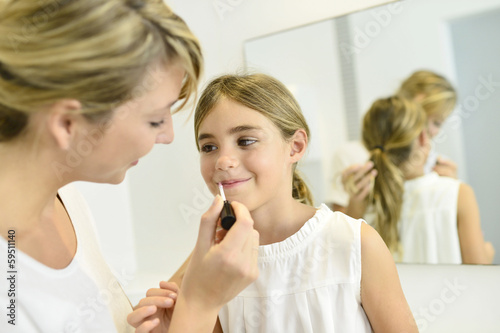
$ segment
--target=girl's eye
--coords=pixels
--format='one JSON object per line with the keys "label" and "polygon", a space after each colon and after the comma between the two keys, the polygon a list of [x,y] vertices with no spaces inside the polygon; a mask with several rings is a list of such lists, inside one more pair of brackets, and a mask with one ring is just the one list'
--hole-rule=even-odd
{"label": "girl's eye", "polygon": [[435,120],[434,125],[437,127],[441,127],[442,126],[442,122],[436,121]]}
{"label": "girl's eye", "polygon": [[159,121],[161,122],[150,122],[150,126],[154,128],[157,128],[164,124],[164,120]]}
{"label": "girl's eye", "polygon": [[214,145],[210,144],[205,144],[201,146],[200,151],[207,153],[213,151],[217,149],[218,148]]}
{"label": "girl's eye", "polygon": [[238,140],[238,145],[243,146],[248,146],[256,142],[258,140],[252,139],[242,139]]}

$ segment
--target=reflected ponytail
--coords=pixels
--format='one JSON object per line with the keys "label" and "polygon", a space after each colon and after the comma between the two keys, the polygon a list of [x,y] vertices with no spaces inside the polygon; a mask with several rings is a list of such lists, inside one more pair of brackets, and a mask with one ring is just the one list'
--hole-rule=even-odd
{"label": "reflected ponytail", "polygon": [[392,253],[400,254],[400,248],[398,228],[398,222],[400,218],[404,188],[404,173],[402,169],[403,163],[409,161],[412,152],[413,144],[425,127],[426,121],[426,115],[420,106],[404,98],[395,96],[375,101],[364,117],[362,134],[364,144],[370,154],[370,158],[378,172],[373,188],[367,199],[369,205],[373,206],[375,214],[374,226]]}

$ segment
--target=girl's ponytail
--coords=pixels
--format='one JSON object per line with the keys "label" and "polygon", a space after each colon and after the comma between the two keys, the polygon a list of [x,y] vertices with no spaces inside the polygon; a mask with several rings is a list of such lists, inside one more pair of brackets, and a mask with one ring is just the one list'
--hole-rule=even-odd
{"label": "girl's ponytail", "polygon": [[312,194],[306,183],[302,178],[298,170],[295,168],[293,172],[293,185],[292,192],[293,198],[301,202],[302,203],[312,206],[314,205],[314,202]]}

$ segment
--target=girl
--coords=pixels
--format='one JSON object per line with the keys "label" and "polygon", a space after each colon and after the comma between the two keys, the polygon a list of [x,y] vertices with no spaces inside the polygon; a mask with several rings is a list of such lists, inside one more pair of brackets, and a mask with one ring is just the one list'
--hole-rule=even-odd
{"label": "girl", "polygon": [[[335,176],[330,191],[328,200],[333,203],[334,210],[342,211],[355,218],[361,218],[364,214],[364,200],[370,191],[373,179],[378,174],[371,161],[365,162],[370,159],[368,152],[362,143],[358,141],[351,141],[340,147],[333,159],[334,172]],[[456,91],[448,80],[439,74],[425,70],[420,70],[411,74],[401,85],[397,93],[406,98],[418,102],[422,107],[427,115],[427,127],[431,139],[437,136],[444,122],[454,109],[456,102]],[[450,160],[441,157],[432,149],[423,170],[427,173],[435,170],[439,175],[457,178],[456,164]]]}
{"label": "girl", "polygon": [[[244,204],[249,210],[261,237],[258,260],[260,275],[257,280],[221,309],[216,331],[234,332],[372,332],[416,332],[417,328],[401,288],[395,265],[389,251],[376,231],[361,220],[355,220],[341,213],[333,213],[324,205],[314,209],[308,188],[296,171],[297,164],[305,154],[310,135],[307,124],[295,99],[282,83],[271,77],[261,74],[247,75],[226,75],[213,80],[202,93],[195,112],[195,134],[200,154],[201,172],[208,187],[214,194],[218,193],[218,184],[222,183],[227,198]],[[171,280],[180,283],[183,272],[182,268]]]}
{"label": "girl", "polygon": [[425,174],[424,169],[429,154],[430,146],[426,115],[420,105],[400,97],[396,96],[377,100],[364,117],[362,130],[363,142],[370,154],[370,158],[379,174],[375,179],[373,189],[367,201],[373,212],[366,215],[366,219],[376,228],[397,260],[410,263],[469,263],[488,264],[492,262],[494,252],[491,243],[485,242],[482,235],[478,208],[473,191],[469,186],[449,177],[441,177],[435,172]]}
{"label": "girl", "polygon": [[[173,139],[171,108],[178,99],[187,99],[196,88],[202,69],[200,45],[183,21],[160,0],[85,0],[63,1],[1,0],[0,8],[0,253],[11,255],[9,266],[2,259],[1,272],[10,271],[9,279],[0,278],[0,303],[10,307],[8,317],[2,312],[0,332],[129,332],[132,328],[126,323],[126,315],[133,310],[128,299],[100,253],[91,215],[83,199],[70,184],[76,180],[116,184],[123,180],[127,171],[157,143],[169,144]],[[238,219],[235,230],[216,249],[211,243],[218,213],[223,205],[218,197],[203,218],[191,267],[185,275],[186,283],[177,296],[177,306],[169,332],[203,332],[203,328],[214,324],[220,307],[257,277],[256,252],[251,243],[258,244],[249,214],[243,206],[234,206]],[[142,325],[141,321],[131,320],[135,327]],[[227,256],[235,257],[238,261],[227,261]],[[141,307],[147,313],[152,308]]]}

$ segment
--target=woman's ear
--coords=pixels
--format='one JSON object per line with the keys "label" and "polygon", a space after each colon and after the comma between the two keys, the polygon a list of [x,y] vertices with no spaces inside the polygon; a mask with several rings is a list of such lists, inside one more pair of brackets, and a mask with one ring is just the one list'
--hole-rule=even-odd
{"label": "woman's ear", "polygon": [[84,119],[78,112],[81,108],[81,104],[78,100],[72,99],[63,99],[54,103],[49,107],[48,128],[58,147],[63,150],[67,150],[70,148],[72,140],[76,135],[77,129],[77,125]]}
{"label": "woman's ear", "polygon": [[302,158],[306,151],[308,143],[308,137],[306,131],[303,129],[297,129],[294,134],[290,140],[290,155],[293,163],[297,162]]}

